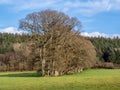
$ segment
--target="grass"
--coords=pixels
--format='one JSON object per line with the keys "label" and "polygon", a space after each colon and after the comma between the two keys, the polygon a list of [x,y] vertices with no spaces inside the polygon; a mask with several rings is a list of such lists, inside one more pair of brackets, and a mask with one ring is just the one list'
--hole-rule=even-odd
{"label": "grass", "polygon": [[8,72],[0,73],[0,90],[120,90],[120,70],[118,69],[100,69],[101,70],[95,69],[97,70],[93,69],[95,70],[87,70],[81,73],[77,73],[72,75],[68,75],[56,77],[39,77],[37,76],[39,75],[34,72]]}

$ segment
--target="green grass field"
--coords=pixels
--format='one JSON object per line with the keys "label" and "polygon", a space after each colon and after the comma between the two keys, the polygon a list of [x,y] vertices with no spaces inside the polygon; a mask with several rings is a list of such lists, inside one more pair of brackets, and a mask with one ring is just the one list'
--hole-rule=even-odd
{"label": "green grass field", "polygon": [[68,75],[56,77],[38,77],[38,75],[34,72],[1,72],[0,75],[0,90],[120,90],[120,69],[112,69],[114,70],[108,69],[110,70],[100,69],[101,70],[95,69],[97,70],[93,69],[95,70],[88,70],[84,71],[81,73],[74,74],[72,75]]}

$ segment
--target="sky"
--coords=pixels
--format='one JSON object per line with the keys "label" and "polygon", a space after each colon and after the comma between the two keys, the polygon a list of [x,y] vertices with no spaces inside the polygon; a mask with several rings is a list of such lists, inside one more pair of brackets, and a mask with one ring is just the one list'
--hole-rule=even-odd
{"label": "sky", "polygon": [[62,12],[63,12],[71,17],[76,17],[81,21],[82,25],[82,27],[81,34],[85,36],[95,36],[112,37],[116,36],[120,37],[120,0],[0,0],[0,32],[16,33],[20,33],[24,32],[22,30],[18,30],[19,24],[19,20],[23,18],[28,14],[33,12],[37,12],[48,9],[52,10],[56,10]]}

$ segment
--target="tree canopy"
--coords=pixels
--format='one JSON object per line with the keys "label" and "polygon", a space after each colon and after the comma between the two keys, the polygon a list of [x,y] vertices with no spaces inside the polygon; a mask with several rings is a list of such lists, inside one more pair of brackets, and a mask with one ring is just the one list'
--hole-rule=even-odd
{"label": "tree canopy", "polygon": [[[20,20],[20,28],[27,31],[36,37],[32,42],[36,44],[34,44],[35,49],[33,50],[39,49],[38,51],[39,55],[39,59],[41,62],[41,66],[40,71],[44,77],[44,75],[55,75],[57,75],[55,74],[61,75],[69,73],[72,73],[80,71],[84,66],[85,65],[81,65],[83,61],[85,64],[85,60],[80,56],[84,55],[88,55],[87,50],[82,49],[84,44],[80,41],[82,40],[80,34],[81,24],[79,20],[75,17],[70,17],[64,13],[52,10],[44,10],[46,11],[36,12],[32,13],[27,15],[25,18]],[[94,65],[88,64],[86,63],[88,67],[92,67]],[[94,59],[95,63],[96,62],[95,58]],[[95,54],[92,56],[95,57]],[[93,51],[94,53],[94,49],[93,47]],[[58,64],[60,64],[59,66],[58,68]],[[85,41],[84,38],[83,40]],[[90,57],[92,58],[91,55]],[[92,60],[91,58],[90,60]],[[90,45],[91,47],[91,44]]]}

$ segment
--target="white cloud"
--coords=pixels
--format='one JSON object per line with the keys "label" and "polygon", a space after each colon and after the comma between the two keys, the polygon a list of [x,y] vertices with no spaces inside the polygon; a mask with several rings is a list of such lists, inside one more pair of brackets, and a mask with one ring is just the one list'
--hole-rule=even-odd
{"label": "white cloud", "polygon": [[26,33],[26,32],[22,30],[18,30],[17,28],[13,27],[9,27],[5,28],[1,28],[0,31],[2,33],[15,33],[13,34],[18,33],[19,34]]}
{"label": "white cloud", "polygon": [[0,4],[3,4],[9,2],[6,0],[0,0]]}
{"label": "white cloud", "polygon": [[108,38],[110,36],[108,34],[97,32],[87,33],[89,32],[82,32],[81,34],[82,36],[91,37],[104,37]]}
{"label": "white cloud", "polygon": [[69,0],[64,1],[66,0],[46,0],[44,1],[40,0],[42,1],[36,0],[37,1],[31,0],[30,0],[29,4],[27,4],[28,2],[29,1],[22,3],[22,5],[17,8],[20,8],[20,10],[29,9],[42,8],[46,8],[59,9],[65,12],[68,12],[82,14],[87,16],[96,14],[102,12],[114,10],[120,10],[120,0],[89,0],[85,2],[84,0],[84,2],[79,0],[74,0],[76,1],[71,0],[67,1]]}
{"label": "white cloud", "polygon": [[[74,0],[68,0],[70,1],[66,0],[67,1],[63,0],[46,0],[44,1],[40,0],[42,1],[36,0],[37,1],[31,0],[28,1],[25,1],[21,3],[22,5],[19,6],[19,5],[16,5],[16,8],[18,8],[18,10],[34,9],[39,8],[46,8],[59,9],[65,12],[71,11],[75,13],[79,13],[85,15],[91,15],[101,12],[108,10],[110,6],[109,4],[109,0],[100,0],[102,1],[98,0],[94,1],[88,0],[90,1],[85,2],[78,0],[72,1]],[[20,1],[19,3],[20,5]],[[29,1],[29,5],[28,3]]]}
{"label": "white cloud", "polygon": [[0,4],[12,4],[17,0],[0,0]]}
{"label": "white cloud", "polygon": [[96,14],[102,12],[114,10],[120,10],[120,0],[84,0],[86,1],[82,0],[0,0],[0,4],[8,4],[12,5],[11,9],[12,8],[18,11],[22,10],[26,10],[41,9],[55,9],[60,10],[66,12],[76,13],[85,15],[87,16]]}
{"label": "white cloud", "polygon": [[19,0],[21,1],[17,1],[20,3],[15,3],[14,5],[14,9],[17,9],[19,11],[23,10],[27,10],[40,9],[38,8],[42,9],[40,8],[46,8],[55,7],[53,6],[57,7],[57,3],[62,0],[43,0],[45,1],[41,0]]}
{"label": "white cloud", "polygon": [[67,6],[73,8],[74,8],[76,13],[80,13],[87,16],[88,15],[92,15],[100,12],[107,11],[109,8],[110,7],[109,4],[110,3],[109,0],[89,0],[82,2],[84,1],[80,1],[76,0],[76,2],[72,2],[72,0],[70,3],[70,1],[66,3]]}
{"label": "white cloud", "polygon": [[120,39],[120,34],[108,34],[97,32],[87,33],[89,32],[82,32],[81,35],[87,37],[101,37],[110,38],[119,37]]}
{"label": "white cloud", "polygon": [[2,0],[1,2],[0,0],[0,4],[8,4],[12,6],[11,8],[14,10],[20,11],[27,10],[40,9],[44,9],[42,8],[46,9],[54,7],[54,8],[58,7],[59,3],[60,2],[64,0]]}

